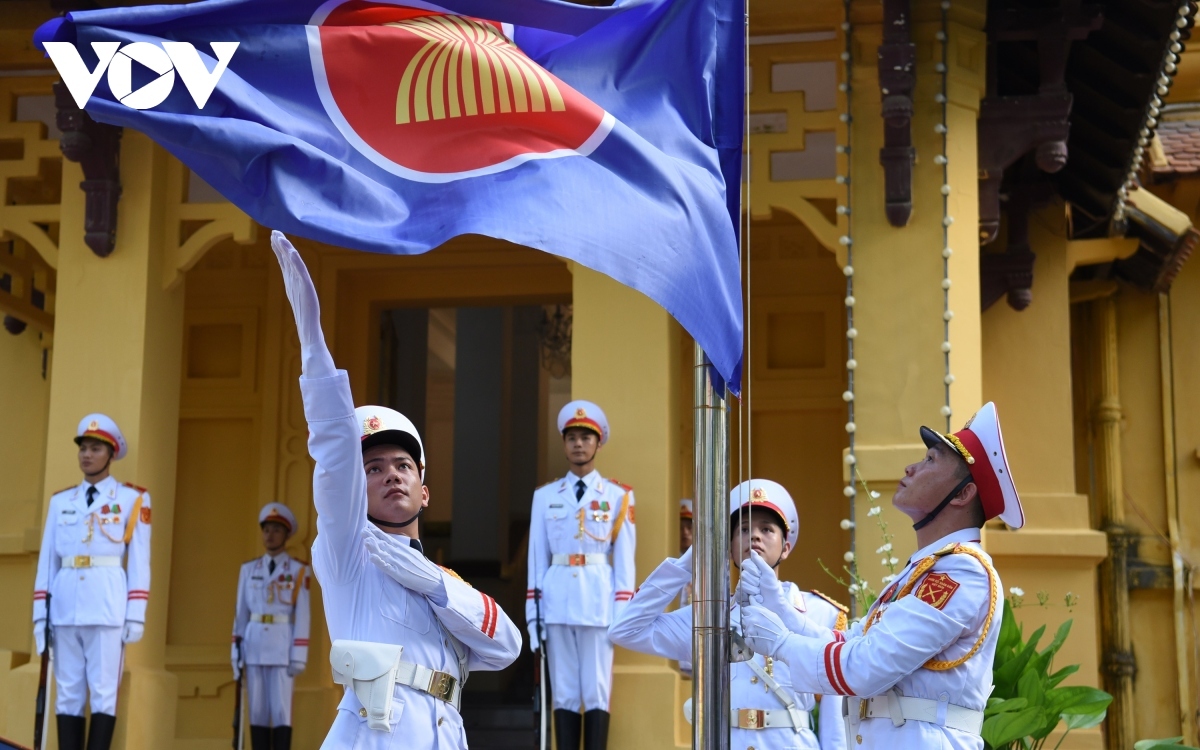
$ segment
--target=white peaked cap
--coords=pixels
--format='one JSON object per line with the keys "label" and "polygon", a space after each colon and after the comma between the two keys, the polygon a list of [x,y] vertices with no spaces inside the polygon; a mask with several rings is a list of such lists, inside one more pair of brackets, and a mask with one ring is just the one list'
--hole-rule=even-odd
{"label": "white peaked cap", "polygon": [[577,427],[589,429],[597,433],[600,438],[600,444],[604,445],[609,437],[609,425],[605,414],[601,408],[592,402],[584,400],[574,400],[565,405],[559,412],[557,423],[559,432],[563,433],[570,428]]}
{"label": "white peaked cap", "polygon": [[360,430],[363,451],[376,445],[387,444],[396,445],[408,451],[417,462],[423,481],[426,467],[423,443],[414,424],[400,412],[383,406],[369,405],[356,408],[354,414]]}
{"label": "white peaked cap", "polygon": [[260,526],[268,522],[280,523],[286,527],[288,532],[288,538],[295,533],[297,525],[295,517],[291,510],[286,506],[281,503],[275,502],[270,502],[263,507],[259,514],[258,521]]}
{"label": "white peaked cap", "polygon": [[680,518],[693,519],[693,499],[681,499],[680,504]]}
{"label": "white peaked cap", "polygon": [[114,420],[106,415],[99,413],[95,413],[84,416],[79,423],[74,441],[78,446],[84,438],[93,438],[106,443],[113,448],[113,460],[119,460],[127,455],[127,445],[124,437]]}
{"label": "white peaked cap", "polygon": [[939,441],[950,447],[967,462],[973,480],[976,485],[986,519],[999,518],[1012,529],[1020,529],[1025,521],[1021,504],[1008,463],[996,408],[993,402],[988,402],[969,420],[961,431],[946,435],[926,427],[921,427],[921,436],[927,447],[931,447]]}
{"label": "white peaked cap", "polygon": [[750,479],[740,484],[730,492],[730,508],[731,516],[748,507],[748,512],[752,514],[759,509],[766,509],[772,511],[784,521],[787,542],[794,550],[798,539],[799,527],[798,515],[793,499],[783,486],[770,480],[760,479]]}

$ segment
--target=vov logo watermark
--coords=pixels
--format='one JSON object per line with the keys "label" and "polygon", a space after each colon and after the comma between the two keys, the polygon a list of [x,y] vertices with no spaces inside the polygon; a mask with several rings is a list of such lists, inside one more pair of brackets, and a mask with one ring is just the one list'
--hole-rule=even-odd
{"label": "vov logo watermark", "polygon": [[[217,63],[213,70],[209,71],[196,48],[188,42],[163,42],[161,46],[146,42],[135,42],[124,45],[115,41],[90,43],[99,61],[93,71],[88,69],[75,45],[68,42],[45,42],[44,47],[79,108],[83,109],[106,71],[108,85],[114,97],[123,104],[137,110],[149,109],[162,103],[173,90],[177,71],[198,109],[205,106],[240,42],[210,42]],[[157,78],[133,91],[133,65],[135,61],[157,74]]]}

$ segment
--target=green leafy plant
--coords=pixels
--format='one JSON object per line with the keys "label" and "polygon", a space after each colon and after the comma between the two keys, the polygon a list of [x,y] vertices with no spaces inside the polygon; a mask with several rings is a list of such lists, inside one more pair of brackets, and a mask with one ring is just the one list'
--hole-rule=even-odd
{"label": "green leafy plant", "polygon": [[1173,750],[1200,750],[1192,746],[1187,746],[1182,744],[1182,736],[1177,737],[1158,739],[1146,739],[1135,742],[1134,750],[1158,750],[1162,748],[1169,748]]}
{"label": "green leafy plant", "polygon": [[[1066,728],[1063,738],[1072,730],[1094,727],[1104,720],[1113,696],[1102,690],[1084,686],[1059,686],[1066,678],[1078,671],[1080,665],[1070,665],[1053,672],[1053,661],[1069,634],[1073,622],[1069,619],[1059,627],[1051,642],[1041,651],[1036,650],[1046,628],[1041,626],[1025,641],[1020,624],[1016,620],[1011,603],[1006,599],[993,667],[993,692],[987,703],[982,734],[987,747],[993,750],[1036,750],[1044,746],[1050,734],[1063,722]],[[1061,737],[1055,747],[1063,743]]]}

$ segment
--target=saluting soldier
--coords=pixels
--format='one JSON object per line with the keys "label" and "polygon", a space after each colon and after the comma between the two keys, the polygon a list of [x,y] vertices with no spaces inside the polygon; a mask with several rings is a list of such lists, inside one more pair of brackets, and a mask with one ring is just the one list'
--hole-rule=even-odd
{"label": "saluting soldier", "polygon": [[292,557],[285,551],[287,541],[296,531],[296,521],[293,512],[280,502],[270,502],[261,509],[259,519],[265,554],[242,565],[239,573],[231,658],[235,680],[245,671],[248,698],[251,745],[253,750],[290,750],[292,734],[291,709],[294,677],[304,671],[307,659],[310,618],[309,592],[311,579],[307,563]]}
{"label": "saluting soldier", "polygon": [[500,670],[512,663],[520,653],[520,632],[494,600],[425,558],[419,539],[417,519],[431,498],[423,480],[426,462],[420,434],[404,415],[379,405],[354,408],[347,373],[336,369],[321,330],[317,293],[299,254],[279,231],[272,232],[272,247],[279,260],[301,343],[301,389],[309,431],[309,451],[315,461],[314,490],[318,532],[313,545],[313,571],[322,585],[327,626],[334,643],[330,657],[334,680],[346,688],[324,747],[372,750],[388,748],[461,749],[468,746],[459,710],[461,690],[470,670]]}
{"label": "saluting soldier", "polygon": [[533,497],[528,552],[528,582],[526,614],[532,648],[538,648],[540,630],[547,644],[554,708],[555,731],[558,750],[578,750],[582,730],[585,750],[603,750],[607,744],[613,656],[613,647],[606,629],[633,596],[635,578],[635,505],[633,488],[602,476],[595,468],[596,456],[610,435],[606,414],[594,403],[577,399],[562,407],[557,422],[570,468],[566,477],[537,489]]}
{"label": "saluting soldier", "polygon": [[[845,731],[841,719],[842,699],[837,695],[816,696],[796,689],[787,664],[757,654],[751,659],[730,664],[730,748],[768,750],[845,750]],[[664,613],[664,607],[690,583],[692,576],[692,551],[690,547],[679,559],[668,558],[643,583],[629,605],[608,631],[614,643],[634,650],[680,661],[681,666],[691,663],[693,613],[690,606]],[[747,571],[751,565],[773,572],[795,548],[799,533],[799,518],[791,495],[777,482],[751,478],[730,492],[730,553],[732,562]],[[773,576],[774,586],[763,599],[780,611],[802,613],[829,630],[846,630],[846,607],[818,592],[803,592],[792,582],[781,582]],[[731,602],[731,625],[736,631],[741,620],[739,604]],[[821,700],[819,726],[814,725],[812,711]]]}
{"label": "saluting soldier", "polygon": [[118,481],[110,475],[111,462],[125,457],[128,445],[114,420],[97,412],[81,419],[74,439],[84,482],[51,496],[38,562],[33,600],[34,635],[39,653],[44,653],[45,623],[48,615],[53,637],[57,724],[60,750],[82,750],[85,736],[84,704],[90,693],[91,725],[87,741],[88,750],[108,750],[113,736],[124,645],[142,638],[149,593],[151,519],[150,496],[146,489]]}
{"label": "saluting soldier", "polygon": [[[928,449],[923,460],[908,467],[893,496],[893,505],[913,519],[919,548],[899,575],[859,621],[843,636],[804,619],[788,624],[762,607],[748,607],[744,616],[745,637],[754,650],[788,662],[794,683],[802,689],[828,691],[847,696],[848,730],[852,746],[893,750],[934,747],[980,750],[985,705],[992,687],[992,669],[1002,610],[1002,582],[980,544],[980,529],[987,520],[998,517],[1014,530],[1024,524],[1023,512],[1007,461],[995,405],[989,402],[958,432],[946,435],[924,426],[919,433]],[[743,577],[747,595],[756,596],[770,581],[767,576]]]}

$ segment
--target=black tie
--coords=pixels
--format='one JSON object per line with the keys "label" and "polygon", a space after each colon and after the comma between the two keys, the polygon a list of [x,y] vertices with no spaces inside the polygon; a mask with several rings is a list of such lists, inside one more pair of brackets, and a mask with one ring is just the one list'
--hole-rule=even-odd
{"label": "black tie", "polygon": [[93,504],[97,490],[95,486],[90,486],[87,491],[87,505],[89,508]]}
{"label": "black tie", "polygon": [[586,490],[586,486],[583,480],[581,479],[577,481],[575,489],[575,494],[577,501],[581,500]]}
{"label": "black tie", "polygon": [[412,549],[423,555],[423,547],[420,541],[415,539],[410,539],[410,545]]}
{"label": "black tie", "polygon": [[268,569],[269,575],[273,574],[273,573],[276,568],[276,563],[273,558],[269,562]]}

